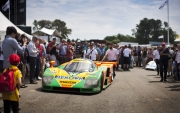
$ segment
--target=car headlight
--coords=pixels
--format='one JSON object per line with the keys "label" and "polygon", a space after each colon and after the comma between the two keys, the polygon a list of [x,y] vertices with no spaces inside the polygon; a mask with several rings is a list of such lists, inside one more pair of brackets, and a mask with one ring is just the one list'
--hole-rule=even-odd
{"label": "car headlight", "polygon": [[97,79],[86,79],[85,82],[84,86],[85,88],[96,87],[99,85],[99,80]]}
{"label": "car headlight", "polygon": [[54,77],[52,76],[43,76],[42,83],[48,85],[50,85],[51,82]]}

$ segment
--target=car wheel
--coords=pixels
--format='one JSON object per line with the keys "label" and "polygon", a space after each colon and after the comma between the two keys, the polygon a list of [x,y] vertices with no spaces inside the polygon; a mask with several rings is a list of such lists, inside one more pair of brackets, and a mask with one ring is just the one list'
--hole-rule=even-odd
{"label": "car wheel", "polygon": [[101,80],[100,89],[100,93],[103,89],[104,81],[104,77],[102,72],[101,76]]}

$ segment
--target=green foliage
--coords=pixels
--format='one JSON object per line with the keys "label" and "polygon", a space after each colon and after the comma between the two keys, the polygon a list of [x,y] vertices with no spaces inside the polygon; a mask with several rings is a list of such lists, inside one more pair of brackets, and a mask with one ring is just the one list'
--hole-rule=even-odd
{"label": "green foliage", "polygon": [[33,30],[39,30],[43,28],[44,27],[48,29],[55,29],[59,31],[61,34],[63,39],[64,38],[68,38],[68,35],[70,35],[72,31],[71,29],[68,29],[65,22],[58,19],[53,20],[55,21],[43,20],[39,20],[41,21],[34,20],[33,24],[34,26],[33,25]]}
{"label": "green foliage", "polygon": [[[141,22],[135,26],[137,27],[134,29],[132,29],[132,35],[134,35],[137,40],[138,43],[143,44],[148,44],[150,40],[151,41],[163,41],[160,39],[158,39],[159,36],[164,35],[164,40],[167,41],[167,36],[168,38],[167,33],[168,23],[166,22],[163,23],[163,25],[161,20],[157,20],[144,18],[144,19],[139,21]],[[175,31],[173,31],[170,27],[169,30],[169,41],[170,43],[174,43],[174,40],[177,35]]]}
{"label": "green foliage", "polygon": [[133,37],[128,35],[119,34],[112,36],[107,36],[103,39],[106,40],[107,43],[119,43],[120,41],[123,42],[138,42],[135,40],[137,39]]}

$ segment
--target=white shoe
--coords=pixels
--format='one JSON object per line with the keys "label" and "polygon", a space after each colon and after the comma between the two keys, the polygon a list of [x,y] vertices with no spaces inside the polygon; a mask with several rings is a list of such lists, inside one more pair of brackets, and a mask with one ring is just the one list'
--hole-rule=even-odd
{"label": "white shoe", "polygon": [[37,78],[41,80],[43,78],[39,77]]}

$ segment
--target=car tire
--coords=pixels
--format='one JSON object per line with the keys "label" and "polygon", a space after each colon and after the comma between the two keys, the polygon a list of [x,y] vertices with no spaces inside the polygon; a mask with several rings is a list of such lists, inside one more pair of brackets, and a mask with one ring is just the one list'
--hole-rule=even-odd
{"label": "car tire", "polygon": [[104,85],[103,81],[104,83],[104,77],[102,72],[101,76],[101,80],[100,89],[100,93],[103,89],[103,83]]}

